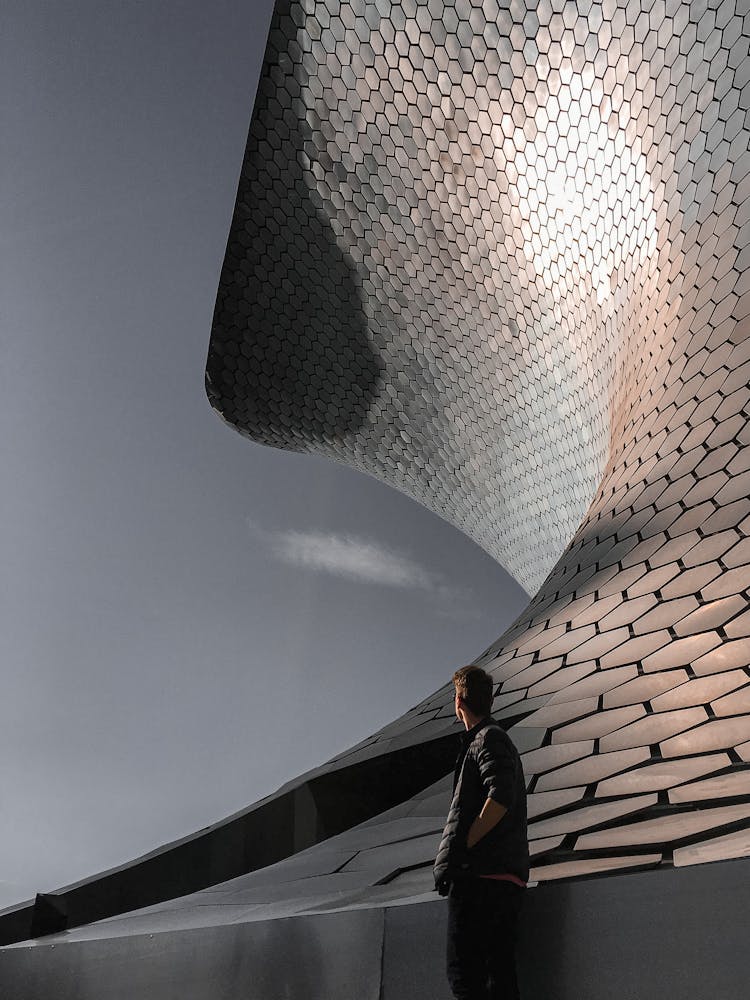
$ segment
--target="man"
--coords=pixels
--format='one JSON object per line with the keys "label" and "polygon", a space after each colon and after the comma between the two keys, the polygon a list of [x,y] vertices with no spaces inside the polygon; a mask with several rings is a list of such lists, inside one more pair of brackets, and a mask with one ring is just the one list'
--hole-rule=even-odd
{"label": "man", "polygon": [[434,867],[435,884],[439,894],[448,896],[447,975],[456,1000],[519,1000],[515,966],[515,945],[517,922],[529,871],[525,784],[519,754],[505,731],[490,716],[493,694],[493,680],[484,670],[467,665],[454,673],[456,715],[467,729],[455,768],[453,797]]}

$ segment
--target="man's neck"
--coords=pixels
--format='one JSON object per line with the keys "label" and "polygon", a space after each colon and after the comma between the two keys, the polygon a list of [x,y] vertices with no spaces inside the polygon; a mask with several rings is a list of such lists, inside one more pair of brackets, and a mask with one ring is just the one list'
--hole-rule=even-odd
{"label": "man's neck", "polygon": [[475,715],[464,710],[461,715],[466,731],[470,730],[480,723],[487,716],[483,715]]}

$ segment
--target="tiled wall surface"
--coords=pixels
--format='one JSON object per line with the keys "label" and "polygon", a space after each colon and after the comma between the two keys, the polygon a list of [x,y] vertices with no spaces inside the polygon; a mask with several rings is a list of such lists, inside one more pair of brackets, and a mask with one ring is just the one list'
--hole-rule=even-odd
{"label": "tiled wall surface", "polygon": [[[478,660],[498,681],[496,717],[526,716],[512,728],[529,782],[535,874],[542,879],[666,863],[681,865],[750,854],[750,212],[750,7],[747,0],[606,3],[402,0],[279,0],[273,19],[217,302],[206,378],[212,404],[244,434],[277,447],[317,451],[365,470],[415,497],[474,537],[536,595],[518,621]],[[331,764],[332,768],[443,732],[450,724],[452,691],[447,687]]]}

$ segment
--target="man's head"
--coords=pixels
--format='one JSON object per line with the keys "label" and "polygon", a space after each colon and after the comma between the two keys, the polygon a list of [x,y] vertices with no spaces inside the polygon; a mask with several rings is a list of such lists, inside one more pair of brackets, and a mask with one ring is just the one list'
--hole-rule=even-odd
{"label": "man's head", "polygon": [[456,714],[466,725],[467,721],[459,712],[477,719],[482,719],[489,715],[492,707],[494,684],[491,676],[482,669],[472,665],[461,667],[452,677],[455,688],[455,704]]}

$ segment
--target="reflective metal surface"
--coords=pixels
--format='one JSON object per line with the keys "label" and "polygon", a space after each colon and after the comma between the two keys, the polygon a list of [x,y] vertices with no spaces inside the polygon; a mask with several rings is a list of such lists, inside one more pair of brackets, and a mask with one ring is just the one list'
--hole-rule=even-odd
{"label": "reflective metal surface", "polygon": [[[539,865],[578,864],[584,845],[613,838],[589,831],[606,798],[632,854],[638,829],[662,829],[664,863],[694,839],[687,803],[747,799],[743,774],[750,740],[750,268],[750,23],[746,4],[735,0],[567,2],[300,0],[276,5],[216,306],[207,372],[210,401],[241,433],[279,447],[320,452],[376,475],[440,513],[486,547],[535,597],[516,623],[479,660],[497,679],[496,715],[521,722],[513,728],[532,793],[584,787],[582,798],[550,810],[539,827],[571,832]],[[451,717],[449,686],[368,741],[366,754],[387,753],[391,732],[416,743],[425,722]],[[725,843],[723,821],[701,826],[700,840]],[[711,771],[716,779],[692,793],[681,784]],[[648,826],[629,821],[640,809]]]}

